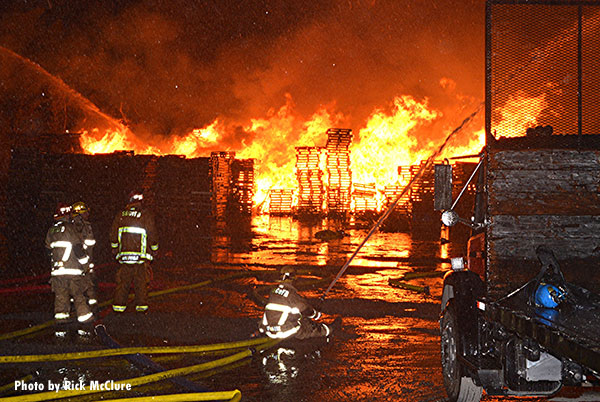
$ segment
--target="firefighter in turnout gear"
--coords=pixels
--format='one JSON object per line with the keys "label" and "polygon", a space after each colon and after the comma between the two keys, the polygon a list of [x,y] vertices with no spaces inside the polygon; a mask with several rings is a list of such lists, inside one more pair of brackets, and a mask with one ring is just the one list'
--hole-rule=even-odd
{"label": "firefighter in turnout gear", "polygon": [[136,312],[146,312],[148,308],[148,301],[147,286],[150,279],[150,263],[153,259],[158,249],[158,242],[153,215],[147,209],[143,208],[143,194],[139,192],[132,192],[127,207],[115,217],[110,234],[110,240],[113,254],[119,263],[119,268],[116,275],[117,286],[115,291],[113,308],[114,312],[125,312],[131,281],[134,285]]}
{"label": "firefighter in turnout gear", "polygon": [[295,269],[291,267],[282,268],[282,278],[279,285],[271,291],[259,329],[260,333],[265,333],[268,337],[281,339],[285,338],[294,337],[298,339],[303,339],[319,337],[328,337],[331,333],[331,329],[327,324],[313,322],[321,317],[321,313],[315,310],[303,297],[299,295],[297,289],[292,285],[295,278]]}
{"label": "firefighter in turnout gear", "polygon": [[80,235],[75,229],[70,216],[71,208],[64,204],[59,204],[54,215],[55,224],[47,231],[45,243],[51,254],[52,267],[50,283],[55,296],[55,319],[63,322],[70,317],[71,299],[73,299],[78,321],[83,323],[91,320],[93,315],[83,295],[86,285],[83,273],[89,259],[84,250]]}
{"label": "firefighter in turnout gear", "polygon": [[80,235],[82,239],[84,249],[89,258],[88,264],[84,268],[84,276],[87,286],[84,293],[90,306],[95,306],[97,302],[94,267],[92,251],[96,243],[90,222],[89,221],[89,210],[87,206],[84,202],[80,201],[75,203],[71,206],[72,210],[73,223],[75,228]]}

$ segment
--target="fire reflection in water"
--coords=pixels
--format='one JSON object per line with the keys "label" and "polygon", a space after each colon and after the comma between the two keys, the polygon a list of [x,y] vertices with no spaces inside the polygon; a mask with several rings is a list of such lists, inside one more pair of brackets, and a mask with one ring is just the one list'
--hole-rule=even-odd
{"label": "fire reflection in water", "polygon": [[[234,250],[224,251],[223,246],[228,244],[227,235],[236,229],[221,231],[219,239],[215,238],[212,256],[214,262],[241,264],[262,264],[283,265],[287,264],[296,265],[313,265],[317,266],[341,264],[351,252],[355,241],[352,237],[326,242],[319,241],[314,235],[319,231],[330,227],[331,223],[324,220],[317,220],[309,222],[302,222],[289,217],[279,217],[264,215],[257,215],[252,218],[251,227],[253,236],[240,240],[249,242],[241,253]],[[234,244],[230,240],[229,244]]]}
{"label": "fire reflection in water", "polygon": [[270,383],[279,385],[288,383],[298,375],[298,369],[294,364],[294,358],[296,351],[292,349],[284,348],[278,348],[277,350],[263,357],[262,362],[262,367]]}
{"label": "fire reflection in water", "polygon": [[288,386],[293,384],[304,385],[300,383],[306,379],[306,368],[307,363],[313,364],[317,360],[321,360],[321,351],[318,349],[302,347],[296,349],[280,347],[262,358],[261,365],[263,371],[269,383],[275,385],[284,385]]}
{"label": "fire reflection in water", "polygon": [[[240,227],[223,227],[223,222],[213,233],[211,260],[216,263],[280,265],[300,265],[327,266],[331,268],[341,268],[363,240],[367,233],[367,229],[345,229],[346,236],[328,241],[321,241],[314,236],[317,232],[324,229],[335,230],[343,229],[339,222],[322,219],[309,222],[302,222],[289,217],[279,217],[264,215],[257,215],[252,218],[251,227],[247,229],[252,234],[247,236],[236,235]],[[448,264],[444,262],[453,253],[452,244],[446,244],[438,239],[428,240],[416,240],[408,233],[387,233],[377,232],[365,244],[351,263],[351,267],[357,267],[367,274],[355,276],[349,275],[341,281],[348,289],[358,297],[386,299],[397,297],[389,295],[388,279],[398,279],[403,274],[410,271],[431,271],[437,269],[446,269]]]}

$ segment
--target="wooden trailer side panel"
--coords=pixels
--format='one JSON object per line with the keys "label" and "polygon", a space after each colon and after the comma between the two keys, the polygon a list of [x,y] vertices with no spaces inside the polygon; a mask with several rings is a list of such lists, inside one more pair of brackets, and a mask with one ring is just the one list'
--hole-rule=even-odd
{"label": "wooden trailer side panel", "polygon": [[490,224],[487,229],[488,251],[487,282],[490,295],[501,296],[520,287],[539,272],[540,267],[535,254],[536,247],[543,244],[551,248],[560,262],[567,280],[597,292],[600,287],[599,269],[600,249],[600,150],[537,149],[533,150],[509,150],[493,151],[489,152],[488,187],[488,207]]}

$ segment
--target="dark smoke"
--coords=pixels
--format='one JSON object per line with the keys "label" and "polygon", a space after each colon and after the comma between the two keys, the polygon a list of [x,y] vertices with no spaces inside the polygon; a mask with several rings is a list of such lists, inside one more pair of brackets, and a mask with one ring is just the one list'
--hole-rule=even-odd
{"label": "dark smoke", "polygon": [[[134,1],[48,0],[36,2],[22,1],[9,2],[0,9],[0,44],[34,61],[75,89],[109,115],[127,122],[134,132],[165,135],[184,134],[192,129],[208,125],[217,117],[236,128],[227,139],[233,147],[242,147],[243,127],[253,117],[261,117],[285,104],[286,93],[291,95],[298,115],[308,118],[323,105],[333,105],[347,117],[346,125],[357,132],[375,109],[388,107],[395,96],[409,94],[418,99],[429,98],[429,106],[443,113],[443,118],[423,136],[441,138],[442,133],[467,115],[471,106],[483,98],[484,32],[483,1],[469,0],[436,2],[428,1],[273,1]],[[39,102],[39,92],[44,84],[32,83],[34,77],[12,73],[8,76],[2,68],[0,92],[11,97],[24,96],[18,105]],[[77,112],[55,113],[53,126],[76,126]],[[64,94],[52,93],[56,102],[65,105]],[[2,114],[15,105],[5,105]]]}

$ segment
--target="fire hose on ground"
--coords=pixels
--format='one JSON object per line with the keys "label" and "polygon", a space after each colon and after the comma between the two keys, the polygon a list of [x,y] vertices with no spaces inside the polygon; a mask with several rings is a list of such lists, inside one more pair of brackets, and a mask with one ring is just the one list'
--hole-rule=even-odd
{"label": "fire hose on ground", "polygon": [[[200,364],[181,368],[169,370],[153,374],[116,381],[108,381],[109,385],[106,387],[112,389],[102,389],[102,387],[96,387],[93,389],[89,386],[82,390],[67,390],[43,392],[34,394],[17,396],[4,398],[0,398],[0,402],[32,402],[59,399],[122,389],[129,388],[160,381],[175,377],[183,376],[209,370],[236,362],[250,357],[255,353],[271,348],[280,342],[279,340],[269,340],[253,349],[248,349],[223,358]],[[196,399],[199,400],[221,400],[225,399],[221,393],[201,393],[204,397],[213,399]],[[234,398],[237,390],[232,391],[230,399]],[[216,394],[220,394],[217,399]]]}
{"label": "fire hose on ground", "polygon": [[25,383],[33,379],[33,375],[30,374],[8,384],[1,386],[0,387],[0,395],[1,395],[14,390],[15,383],[18,382]]}
{"label": "fire hose on ground", "polygon": [[115,348],[81,352],[53,354],[35,355],[10,355],[0,356],[0,363],[4,364],[9,363],[19,363],[42,362],[74,360],[128,355],[140,353],[151,354],[177,354],[204,353],[208,352],[251,347],[260,345],[269,341],[269,338],[256,338],[243,341],[202,345],[181,346],[139,347]]}
{"label": "fire hose on ground", "polygon": [[401,280],[408,280],[420,278],[441,277],[445,275],[447,273],[443,271],[427,271],[425,272],[408,272],[402,275],[402,277],[398,279]]}
{"label": "fire hose on ground", "polygon": [[[153,396],[151,397],[152,401],[165,402],[207,401],[227,400],[231,402],[237,402],[241,400],[241,393],[238,389],[233,391],[226,391],[206,393],[193,393],[181,394],[159,395]],[[148,401],[148,397],[134,397],[132,398],[108,399],[103,400],[103,402],[143,402]]]}
{"label": "fire hose on ground", "polygon": [[398,279],[389,279],[388,284],[393,287],[419,292],[428,295],[430,294],[430,290],[429,286],[422,286],[410,284],[404,282]]}
{"label": "fire hose on ground", "polygon": [[[135,353],[137,354],[125,355],[124,357],[127,361],[144,372],[155,373],[167,371],[164,367],[158,364],[143,353]],[[183,377],[170,377],[168,381],[184,390],[188,392],[208,392],[210,390],[198,384]],[[109,335],[104,325],[100,324],[95,327],[95,331],[103,344],[109,347],[116,348],[122,348],[122,345]]]}
{"label": "fire hose on ground", "polygon": [[[231,279],[254,275],[247,272],[238,273],[229,275],[219,278],[208,280],[193,284],[170,288],[158,291],[150,292],[147,297],[155,297],[186,290],[190,290],[211,284]],[[53,319],[41,324],[20,330],[18,330],[0,335],[0,340],[10,339],[34,333],[54,325],[57,321]],[[106,307],[112,305],[113,300],[111,299],[97,305],[100,308]],[[133,299],[133,295],[129,295],[129,300]]]}

